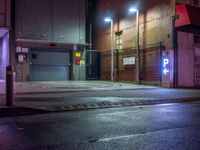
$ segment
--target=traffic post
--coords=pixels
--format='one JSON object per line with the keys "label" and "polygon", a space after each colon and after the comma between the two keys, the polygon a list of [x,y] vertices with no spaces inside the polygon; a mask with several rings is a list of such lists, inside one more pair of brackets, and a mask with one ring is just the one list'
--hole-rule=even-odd
{"label": "traffic post", "polygon": [[6,106],[12,106],[13,104],[13,92],[14,94],[13,89],[14,89],[13,86],[13,70],[12,66],[7,66],[6,69]]}

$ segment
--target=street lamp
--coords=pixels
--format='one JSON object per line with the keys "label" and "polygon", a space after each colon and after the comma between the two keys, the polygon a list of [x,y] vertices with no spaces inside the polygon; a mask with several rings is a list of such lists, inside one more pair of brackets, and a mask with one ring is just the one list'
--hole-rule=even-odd
{"label": "street lamp", "polygon": [[134,8],[130,8],[129,11],[129,12],[133,13],[136,12],[136,54],[137,52],[136,57],[136,80],[139,85],[140,83],[140,57],[139,42],[139,13],[138,9]]}
{"label": "street lamp", "polygon": [[110,30],[111,38],[111,80],[113,83],[114,79],[114,76],[113,78],[114,74],[114,54],[113,39],[113,20],[112,19],[107,17],[107,18],[104,19],[105,22],[110,22],[111,26],[111,32]]}

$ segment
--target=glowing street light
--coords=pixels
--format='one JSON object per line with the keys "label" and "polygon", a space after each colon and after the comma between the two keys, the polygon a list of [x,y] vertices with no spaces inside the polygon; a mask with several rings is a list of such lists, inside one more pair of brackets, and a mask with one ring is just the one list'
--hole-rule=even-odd
{"label": "glowing street light", "polygon": [[139,13],[138,9],[134,8],[130,8],[129,11],[129,12],[133,13],[136,12],[136,53],[137,51],[136,58],[137,56],[136,61],[136,80],[139,85],[140,83],[140,57],[139,42]]}
{"label": "glowing street light", "polygon": [[131,8],[130,7],[129,12],[136,12],[139,11],[135,8]]}
{"label": "glowing street light", "polygon": [[112,19],[107,17],[107,18],[104,19],[105,22],[110,22],[111,26],[111,30],[110,28],[111,32],[110,30],[111,38],[111,80],[113,83],[114,79],[114,54],[113,39],[113,20]]}
{"label": "glowing street light", "polygon": [[107,18],[104,19],[105,22],[112,22],[112,19],[107,17]]}

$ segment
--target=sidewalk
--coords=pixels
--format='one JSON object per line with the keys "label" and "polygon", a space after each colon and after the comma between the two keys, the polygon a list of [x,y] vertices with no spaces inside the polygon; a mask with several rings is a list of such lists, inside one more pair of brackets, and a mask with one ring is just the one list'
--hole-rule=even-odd
{"label": "sidewalk", "polygon": [[[26,97],[28,102],[28,98],[33,98],[39,95],[40,98],[43,97],[48,94],[53,93],[57,94],[67,92],[78,92],[97,91],[110,91],[114,90],[137,89],[146,89],[159,88],[155,86],[140,85],[128,83],[120,83],[114,82],[116,83],[104,81],[59,81],[53,82],[55,81],[51,81],[49,82],[15,82],[14,85],[14,93],[15,97]],[[2,82],[0,82],[0,107],[5,106],[5,84]]]}
{"label": "sidewalk", "polygon": [[[12,109],[12,111],[22,111],[26,108],[30,108],[32,111],[37,112],[36,110],[43,110],[49,112],[80,110],[102,108],[131,106],[146,105],[168,103],[184,102],[189,101],[193,101],[200,100],[200,90],[188,89],[166,89],[154,86],[132,84],[130,83],[124,83],[100,81],[66,81],[62,82],[33,82],[15,83],[15,102],[13,107],[5,107],[5,95],[0,94],[0,114],[4,111],[8,112],[7,108],[8,109]],[[13,109],[15,108],[21,108],[19,109]]]}
{"label": "sidewalk", "polygon": [[128,83],[109,82],[103,81],[59,81],[57,82],[31,82],[15,83],[15,93],[18,94],[25,94],[44,93],[49,93],[66,92],[70,92],[89,91],[96,91],[96,90],[100,91],[105,90],[110,90],[129,89],[142,89],[159,88],[155,86],[140,85]]}

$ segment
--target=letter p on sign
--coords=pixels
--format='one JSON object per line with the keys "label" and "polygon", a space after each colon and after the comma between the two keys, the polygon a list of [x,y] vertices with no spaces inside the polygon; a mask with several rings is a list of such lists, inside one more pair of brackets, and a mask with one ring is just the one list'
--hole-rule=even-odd
{"label": "letter p on sign", "polygon": [[169,59],[164,59],[163,62],[163,67],[167,67],[165,66],[169,64]]}

